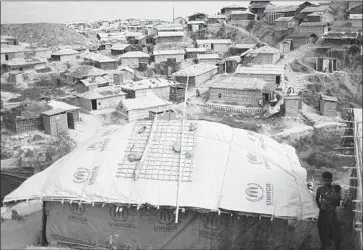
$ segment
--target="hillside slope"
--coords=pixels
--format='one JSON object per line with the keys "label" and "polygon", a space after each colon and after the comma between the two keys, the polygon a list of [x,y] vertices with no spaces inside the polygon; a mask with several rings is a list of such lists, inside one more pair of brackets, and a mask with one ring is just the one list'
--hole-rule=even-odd
{"label": "hillside slope", "polygon": [[23,42],[31,44],[37,46],[47,46],[52,47],[62,45],[79,45],[83,46],[91,44],[96,42],[96,38],[90,38],[80,34],[71,29],[67,28],[61,24],[43,23],[31,23],[27,24],[1,24],[1,35],[8,35],[13,36],[19,39],[19,42]]}

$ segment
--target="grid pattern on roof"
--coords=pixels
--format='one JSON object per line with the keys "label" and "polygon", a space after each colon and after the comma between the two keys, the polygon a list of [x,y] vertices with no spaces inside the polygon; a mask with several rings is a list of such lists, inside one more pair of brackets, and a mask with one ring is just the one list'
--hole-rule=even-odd
{"label": "grid pattern on roof", "polygon": [[[139,162],[130,162],[127,155],[132,152],[138,152],[144,155],[140,162],[140,171],[138,178],[166,181],[178,181],[179,175],[180,153],[173,152],[173,144],[176,142],[181,142],[181,127],[182,125],[180,121],[175,121],[173,122],[160,120],[156,122],[155,129],[150,137],[152,121],[141,121],[136,123],[130,137],[128,146],[124,157],[119,165],[117,173],[117,178],[132,178],[136,168],[138,166]],[[186,120],[184,130],[184,138],[182,150],[181,169],[181,181],[186,182],[192,181],[192,170],[193,157],[187,157],[187,153],[192,155],[195,147],[195,131],[190,131],[191,122]],[[144,126],[146,127],[144,132],[140,134],[138,133],[139,129]],[[151,144],[146,148],[147,143]]]}

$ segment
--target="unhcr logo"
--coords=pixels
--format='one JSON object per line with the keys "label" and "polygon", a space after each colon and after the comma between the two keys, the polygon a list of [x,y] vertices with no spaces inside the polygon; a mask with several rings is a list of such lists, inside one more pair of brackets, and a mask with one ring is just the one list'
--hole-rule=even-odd
{"label": "unhcr logo", "polygon": [[248,153],[247,155],[248,161],[254,164],[262,164],[263,160],[259,157],[251,153]]}
{"label": "unhcr logo", "polygon": [[85,206],[81,204],[77,203],[71,203],[70,205],[69,203],[70,210],[72,214],[81,215],[83,215],[85,211]]}
{"label": "unhcr logo", "polygon": [[160,209],[156,215],[157,223],[158,224],[154,225],[154,231],[159,232],[169,232],[174,231],[177,229],[177,225],[173,224],[175,220],[175,216],[173,212],[173,210],[167,209]]}
{"label": "unhcr logo", "polygon": [[221,221],[217,214],[215,213],[206,213],[208,214],[204,214],[202,219],[203,223],[203,226],[207,229],[211,230],[215,230],[219,229],[221,225]]}
{"label": "unhcr logo", "polygon": [[73,182],[78,183],[82,183],[86,181],[88,179],[89,175],[89,170],[85,168],[78,168],[76,172],[73,175]]}
{"label": "unhcr logo", "polygon": [[245,192],[247,196],[246,199],[252,202],[258,202],[262,200],[263,198],[263,191],[264,191],[261,185],[254,183],[248,183]]}
{"label": "unhcr logo", "polygon": [[118,221],[126,222],[129,216],[129,212],[127,208],[117,209],[118,207],[116,206],[114,206],[110,208],[110,216],[113,220]]}
{"label": "unhcr logo", "polygon": [[101,147],[102,143],[103,142],[97,142],[93,143],[87,147],[88,152],[89,151],[93,151],[96,150]]}

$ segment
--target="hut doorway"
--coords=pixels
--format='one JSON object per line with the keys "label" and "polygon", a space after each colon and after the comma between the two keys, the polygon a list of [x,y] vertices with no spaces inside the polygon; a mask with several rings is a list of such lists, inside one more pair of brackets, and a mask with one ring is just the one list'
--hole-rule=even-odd
{"label": "hut doorway", "polygon": [[97,100],[91,100],[92,110],[97,110]]}

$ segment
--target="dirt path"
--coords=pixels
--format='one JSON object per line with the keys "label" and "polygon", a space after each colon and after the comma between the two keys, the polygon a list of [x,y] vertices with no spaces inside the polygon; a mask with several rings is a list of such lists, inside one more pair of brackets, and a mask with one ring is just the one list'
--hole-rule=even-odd
{"label": "dirt path", "polygon": [[253,39],[254,40],[258,43],[265,43],[263,42],[259,39],[259,38],[255,36],[251,33],[244,29],[240,27],[229,24],[225,24],[226,27],[231,28],[237,29],[239,31],[244,35],[248,37]]}

